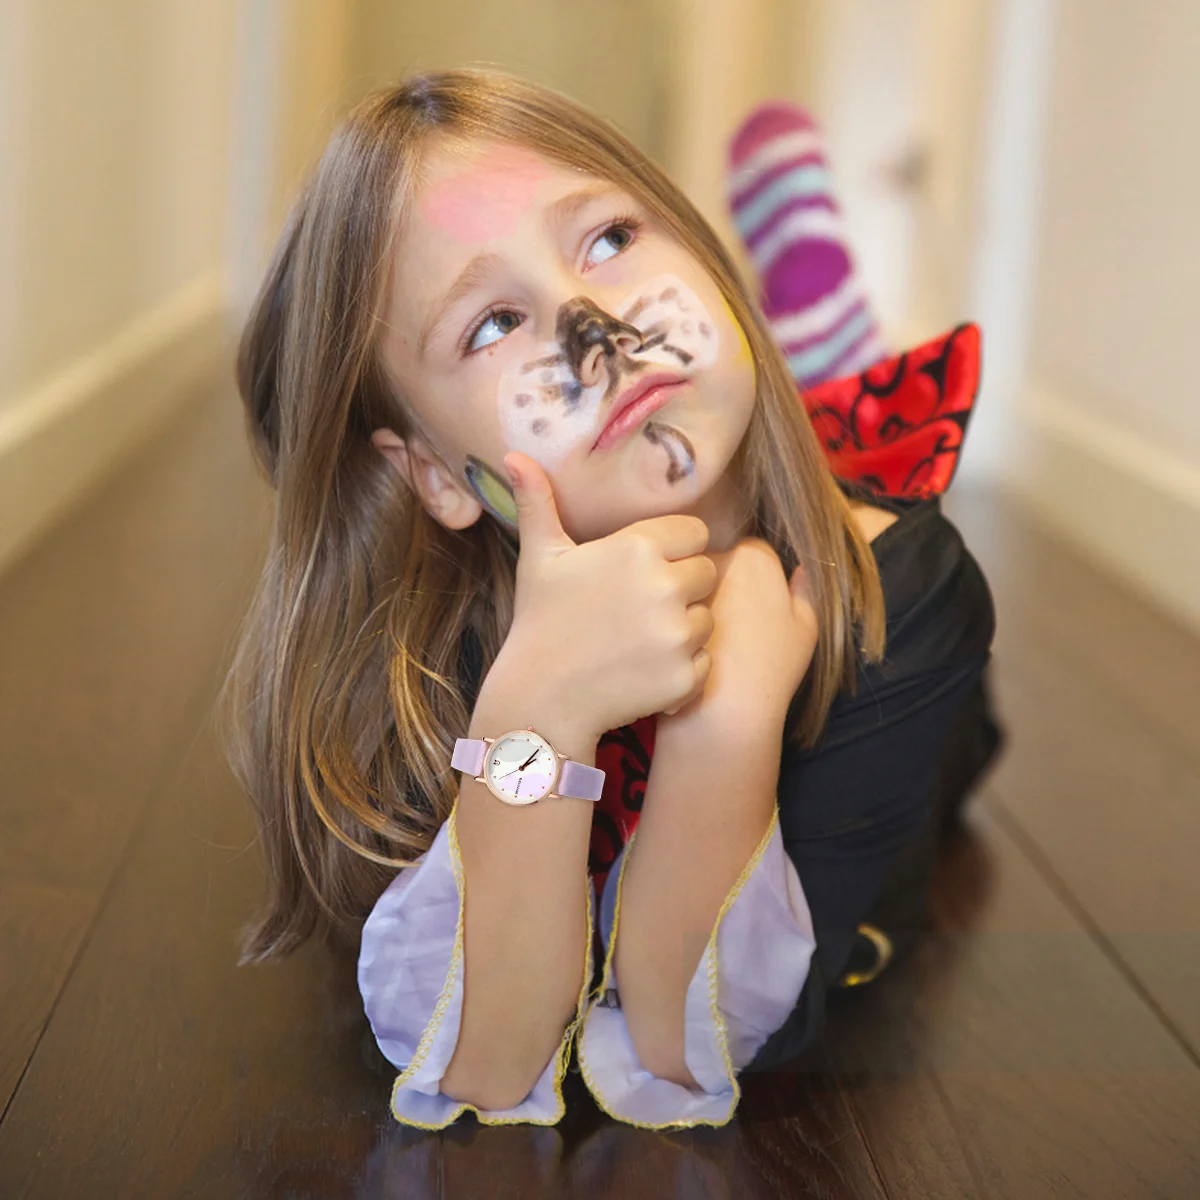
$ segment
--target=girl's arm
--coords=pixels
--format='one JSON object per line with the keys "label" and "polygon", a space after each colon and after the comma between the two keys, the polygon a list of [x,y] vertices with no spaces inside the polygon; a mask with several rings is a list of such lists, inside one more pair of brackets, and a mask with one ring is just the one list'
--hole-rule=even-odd
{"label": "girl's arm", "polygon": [[[587,800],[561,799],[520,807],[503,804],[483,784],[464,776],[455,815],[466,885],[464,959],[467,965],[461,1026],[457,1047],[440,1085],[444,1094],[486,1109],[511,1109],[526,1096],[563,1038],[564,1030],[574,1017],[585,980],[585,949],[589,944],[587,855],[593,808]],[[493,671],[483,684],[467,736],[480,739],[531,725],[560,751],[578,762],[594,766],[597,737],[576,724],[570,715],[540,707],[529,691]]]}
{"label": "girl's arm", "polygon": [[[710,641],[715,669],[701,698],[674,717],[658,719],[654,754],[634,849],[623,874],[620,903],[624,912],[614,963],[632,1040],[642,1064],[656,1075],[695,1088],[696,1083],[684,1060],[685,996],[724,900],[765,834],[776,806],[787,706],[806,669],[816,640],[801,572],[790,581],[791,609],[763,601],[771,594],[780,599],[784,582],[772,551],[760,543],[718,556],[720,580],[712,609],[720,624]],[[897,516],[862,502],[851,505],[863,536],[873,541]],[[777,668],[783,659],[783,687],[775,669],[762,673],[754,667],[764,661]],[[747,558],[745,549],[763,552]]]}
{"label": "girl's arm", "polygon": [[724,901],[768,829],[775,808],[784,714],[747,714],[754,719],[720,720],[713,708],[702,708],[661,723],[635,841],[621,879],[621,924],[614,957],[621,1002],[639,1061],[654,1074],[694,1089],[697,1085],[684,1060],[685,997]]}
{"label": "girl's arm", "polygon": [[[482,784],[463,776],[453,810],[422,859],[399,873],[377,902],[363,928],[358,974],[364,1007],[381,1050],[400,1070],[392,1094],[392,1113],[404,1123],[432,1129],[446,1128],[469,1106],[485,1124],[556,1123],[565,1111],[561,1084],[573,1036],[584,1010],[591,973],[592,893],[585,862],[593,803],[567,797],[520,808],[505,805]],[[566,755],[591,766],[598,740],[563,705],[552,703],[524,669],[516,673],[503,652],[482,686],[469,727],[470,737],[492,736],[531,725]]]}
{"label": "girl's arm", "polygon": [[776,816],[776,793],[788,707],[811,660],[816,641],[815,615],[802,570],[787,578],[773,549],[760,539],[745,539],[731,551],[713,555],[720,577],[712,602],[711,671],[703,693],[673,716],[658,717],[651,770],[638,826],[606,885],[599,920],[606,947],[602,996],[587,1010],[580,1047],[580,1066],[597,1102],[615,1116],[655,1127],[678,1124],[723,1124],[737,1103],[736,1072],[789,1015],[804,984],[814,943],[811,919],[801,883],[784,850]]}

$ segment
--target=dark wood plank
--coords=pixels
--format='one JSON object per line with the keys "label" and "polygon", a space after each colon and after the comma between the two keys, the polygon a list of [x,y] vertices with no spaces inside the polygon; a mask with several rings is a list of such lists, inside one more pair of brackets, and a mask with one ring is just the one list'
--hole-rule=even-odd
{"label": "dark wood plank", "polygon": [[1000,612],[997,645],[1020,644],[1030,635],[1043,645],[1052,645],[1097,687],[1117,696],[1133,718],[1176,742],[1200,765],[1200,637],[1133,589],[1096,568],[1085,556],[1044,529],[1017,501],[985,488],[954,488],[945,498],[945,511],[960,528],[988,576]]}
{"label": "dark wood plank", "polygon": [[38,1040],[94,910],[96,902],[90,897],[16,882],[0,881],[0,1115],[4,1112]]}
{"label": "dark wood plank", "polygon": [[1164,739],[1131,715],[1119,696],[1068,671],[1053,649],[1028,642],[1012,652],[999,676],[999,693],[1012,733],[1009,749],[992,782],[996,797],[1013,822],[1009,831],[1040,859],[1062,893],[1143,988],[1200,1062],[1200,874],[1196,869],[1196,851],[1200,844],[1200,769],[1181,753],[1174,739]]}
{"label": "dark wood plank", "polygon": [[249,577],[247,566],[262,544],[265,489],[248,469],[236,398],[228,383],[208,382],[149,445],[117,469],[114,478],[0,579],[0,795],[4,797],[5,835],[0,840],[0,878],[100,895],[169,748],[190,715],[188,709],[200,686],[209,684]]}
{"label": "dark wood plank", "polygon": [[[977,805],[970,818],[974,836],[962,838],[942,860],[936,887],[937,929],[883,985],[849,994],[830,1024],[831,1042],[887,1188],[895,1195],[1010,1197],[1161,1197],[1176,1200],[1200,1194],[1200,1145],[1195,1136],[1200,1105],[1200,1070],[987,810]],[[935,1115],[935,1137],[914,1137],[913,1110]]]}
{"label": "dark wood plank", "polygon": [[1195,850],[1200,841],[1200,640],[1087,566],[1064,547],[1057,546],[1010,504],[985,502],[970,497],[963,524],[987,565],[998,608],[997,696],[1011,739],[991,784],[1010,821],[1009,831],[1042,865],[1068,903],[1200,1059],[1200,875],[1195,868]]}

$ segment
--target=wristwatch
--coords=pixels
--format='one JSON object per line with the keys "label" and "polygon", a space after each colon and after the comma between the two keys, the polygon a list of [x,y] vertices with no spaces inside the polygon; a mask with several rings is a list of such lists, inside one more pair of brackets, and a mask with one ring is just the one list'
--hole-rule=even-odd
{"label": "wristwatch", "polygon": [[503,802],[514,805],[528,805],[544,798],[577,798],[595,801],[600,799],[605,774],[603,770],[575,761],[556,751],[547,738],[528,728],[505,733],[496,738],[471,739],[462,737],[456,740],[451,762],[452,768],[466,772],[485,785]]}

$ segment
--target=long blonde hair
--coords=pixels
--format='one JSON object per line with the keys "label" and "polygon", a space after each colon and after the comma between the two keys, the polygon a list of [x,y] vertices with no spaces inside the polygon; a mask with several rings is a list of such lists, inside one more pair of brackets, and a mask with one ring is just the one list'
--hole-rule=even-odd
{"label": "long blonde hair", "polygon": [[354,932],[392,875],[426,850],[454,804],[459,780],[449,766],[454,740],[467,732],[470,714],[458,673],[464,637],[473,630],[486,674],[511,624],[517,551],[513,537],[488,516],[456,532],[433,519],[369,440],[371,431],[385,426],[409,437],[415,418],[386,382],[376,341],[396,236],[412,193],[422,148],[432,133],[506,140],[615,183],[636,198],[710,272],[747,335],[758,377],[754,415],[732,466],[755,519],[755,533],[772,543],[787,572],[805,563],[822,634],[788,736],[808,746],[818,737],[836,692],[853,684],[858,657],[877,661],[884,645],[883,601],[873,557],[827,464],[785,364],[724,247],[691,202],[611,124],[546,88],[505,75],[457,69],[430,74],[366,95],[341,122],[288,216],[240,341],[236,372],[254,450],[278,495],[265,565],[226,680],[221,705],[226,754],[256,811],[269,879],[266,908],[244,936],[244,962],[291,951],[313,933]]}

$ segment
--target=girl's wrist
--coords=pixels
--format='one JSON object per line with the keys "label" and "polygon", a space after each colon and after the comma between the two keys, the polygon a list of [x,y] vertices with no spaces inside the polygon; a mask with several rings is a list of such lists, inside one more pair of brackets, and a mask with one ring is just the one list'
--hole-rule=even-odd
{"label": "girl's wrist", "polygon": [[744,701],[733,702],[722,696],[702,696],[674,715],[659,714],[656,723],[656,746],[659,739],[697,745],[700,739],[714,739],[725,745],[750,745],[765,741],[782,742],[789,705],[759,700],[752,704]]}
{"label": "girl's wrist", "polygon": [[600,735],[584,708],[563,696],[545,672],[533,660],[522,655],[505,643],[481,686],[470,723],[470,737],[495,737],[512,729],[522,729],[532,725],[536,731],[552,743],[557,751],[579,761],[591,764]]}

